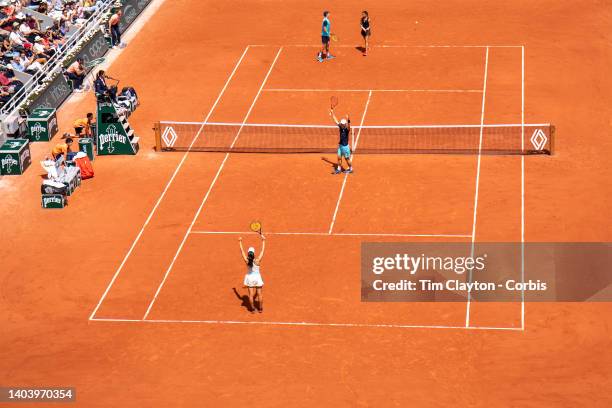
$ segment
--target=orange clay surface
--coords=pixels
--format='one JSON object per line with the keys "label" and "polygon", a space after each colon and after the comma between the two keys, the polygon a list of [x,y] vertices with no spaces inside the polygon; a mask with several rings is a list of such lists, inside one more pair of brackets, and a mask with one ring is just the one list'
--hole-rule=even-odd
{"label": "orange clay surface", "polygon": [[[520,45],[513,48],[489,47],[484,123],[521,123],[521,45],[525,46],[525,122],[549,122],[558,126],[554,157],[525,157],[525,241],[611,241],[610,219],[611,94],[610,5],[600,1],[417,2],[223,1],[167,0],[107,71],[138,90],[142,104],[129,120],[142,140],[138,156],[97,157],[94,179],[85,181],[63,211],[40,209],[41,160],[55,142],[31,145],[34,163],[24,176],[0,178],[0,218],[2,223],[0,285],[0,386],[76,386],[78,407],[313,407],[612,407],[611,304],[525,304],[525,331],[379,327],[383,325],[463,327],[466,319],[466,303],[360,303],[359,253],[361,241],[470,241],[473,225],[477,157],[441,155],[356,156],[354,174],[348,177],[333,226],[333,233],[468,235],[464,238],[327,236],[344,182],[319,155],[228,155],[190,153],[105,297],[101,298],[184,154],[154,152],[153,122],[160,120],[203,121],[247,45],[267,45],[249,48],[208,120],[212,121],[327,124],[330,92],[277,92],[269,89],[457,89],[477,92],[372,92],[341,92],[338,110],[367,125],[480,123],[486,48],[385,48],[380,45]],[[481,163],[475,241],[515,241],[521,240],[521,157],[486,156]],[[245,231],[254,217],[263,220],[265,232],[310,232],[322,235],[269,235],[263,266],[266,311],[261,315],[249,315],[243,305],[243,272],[236,235],[185,233]],[[521,328],[521,304],[471,304],[470,326]],[[332,45],[336,60],[315,63],[321,11],[327,7],[340,42]],[[94,110],[93,95],[74,97],[59,111],[60,131],[71,131],[72,120]],[[354,47],[360,44],[358,21],[360,9],[368,8],[373,20],[372,51],[365,59]],[[228,322],[310,322],[318,325],[232,324]],[[260,246],[255,235],[244,234],[245,244]]]}

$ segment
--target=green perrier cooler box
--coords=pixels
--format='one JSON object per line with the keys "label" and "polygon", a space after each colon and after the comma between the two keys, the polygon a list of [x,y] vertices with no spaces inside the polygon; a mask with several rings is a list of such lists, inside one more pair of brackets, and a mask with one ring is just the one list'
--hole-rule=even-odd
{"label": "green perrier cooler box", "polygon": [[21,175],[31,163],[31,159],[29,145],[29,141],[26,139],[8,139],[0,148],[0,174],[5,175]]}
{"label": "green perrier cooler box", "polygon": [[27,120],[27,131],[30,142],[47,141],[51,140],[58,131],[58,126],[56,114],[56,110],[49,108],[37,108],[32,111]]}
{"label": "green perrier cooler box", "polygon": [[94,160],[94,148],[93,139],[91,138],[80,138],[78,142],[79,147],[79,151],[86,153],[89,159],[92,161]]}
{"label": "green perrier cooler box", "polygon": [[60,194],[42,194],[42,208],[64,208],[66,204],[66,200],[64,196]]}

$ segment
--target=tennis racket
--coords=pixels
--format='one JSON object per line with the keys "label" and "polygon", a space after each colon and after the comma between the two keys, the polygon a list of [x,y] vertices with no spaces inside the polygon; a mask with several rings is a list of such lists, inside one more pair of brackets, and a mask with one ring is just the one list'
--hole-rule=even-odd
{"label": "tennis racket", "polygon": [[262,226],[261,222],[257,221],[253,221],[250,225],[250,229],[254,232],[259,233],[261,236],[263,233]]}
{"label": "tennis racket", "polygon": [[337,42],[338,40],[338,38],[336,34],[331,34],[330,37],[333,42]]}
{"label": "tennis racket", "polygon": [[337,96],[331,96],[330,101],[330,108],[333,110],[338,105],[339,101]]}

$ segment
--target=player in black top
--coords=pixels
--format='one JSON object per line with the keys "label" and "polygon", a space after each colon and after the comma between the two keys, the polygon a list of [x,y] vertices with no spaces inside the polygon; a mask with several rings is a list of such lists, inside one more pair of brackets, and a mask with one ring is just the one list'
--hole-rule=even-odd
{"label": "player in black top", "polygon": [[351,152],[349,144],[349,131],[354,138],[353,130],[350,124],[350,119],[348,114],[339,121],[335,115],[334,110],[330,108],[330,115],[339,128],[339,144],[337,152],[338,161],[334,173],[335,174],[342,172],[342,158],[344,157],[348,167],[344,172],[347,173],[352,173],[353,171],[351,159]]}
{"label": "player in black top", "polygon": [[364,39],[363,55],[366,57],[369,49],[369,38],[371,34],[370,20],[368,12],[364,10],[360,21],[361,30],[361,34]]}

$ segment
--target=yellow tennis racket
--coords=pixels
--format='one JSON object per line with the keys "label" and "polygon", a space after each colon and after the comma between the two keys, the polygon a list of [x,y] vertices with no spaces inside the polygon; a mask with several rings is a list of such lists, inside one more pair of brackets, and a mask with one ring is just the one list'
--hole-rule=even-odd
{"label": "yellow tennis racket", "polygon": [[338,38],[336,34],[331,34],[330,37],[333,42],[337,42],[338,40]]}
{"label": "yellow tennis racket", "polygon": [[254,232],[259,233],[261,236],[262,234],[262,226],[261,222],[257,221],[253,221],[250,225],[250,229]]}

